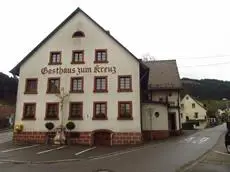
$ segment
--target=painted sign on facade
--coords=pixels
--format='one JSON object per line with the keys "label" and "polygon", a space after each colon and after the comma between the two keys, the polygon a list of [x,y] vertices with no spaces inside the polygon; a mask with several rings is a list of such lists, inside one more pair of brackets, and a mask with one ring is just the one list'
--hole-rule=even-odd
{"label": "painted sign on facade", "polygon": [[77,75],[88,73],[105,73],[116,74],[116,70],[117,70],[115,66],[104,66],[96,65],[93,67],[73,67],[75,68],[69,67],[71,68],[65,67],[61,67],[51,68],[45,67],[41,69],[41,74],[60,74],[58,75],[67,74],[73,74],[75,73]]}

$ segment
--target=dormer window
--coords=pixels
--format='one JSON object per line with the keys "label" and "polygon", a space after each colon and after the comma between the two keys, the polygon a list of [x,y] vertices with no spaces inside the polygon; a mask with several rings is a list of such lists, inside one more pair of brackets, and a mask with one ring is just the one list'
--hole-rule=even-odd
{"label": "dormer window", "polygon": [[72,38],[78,38],[85,37],[85,36],[84,32],[80,31],[77,31],[73,33]]}

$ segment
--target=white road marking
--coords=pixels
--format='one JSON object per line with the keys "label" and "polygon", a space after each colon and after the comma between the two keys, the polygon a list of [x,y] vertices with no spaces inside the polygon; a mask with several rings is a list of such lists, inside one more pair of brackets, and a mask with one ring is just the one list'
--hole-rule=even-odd
{"label": "white road marking", "polygon": [[82,151],[75,153],[75,156],[77,156],[88,151],[90,151],[96,148],[97,147],[91,147],[93,148],[86,149]]}
{"label": "white road marking", "polygon": [[188,142],[192,141],[195,137],[188,137],[190,138],[186,138],[185,141]]}
{"label": "white road marking", "polygon": [[200,140],[198,144],[201,144],[209,140],[209,138],[208,137],[204,137],[201,139]]}
{"label": "white road marking", "polygon": [[147,147],[142,147],[138,148],[125,151],[119,151],[103,155],[100,156],[90,157],[91,159],[89,160],[94,160],[103,159],[107,158],[114,157],[121,155],[122,155],[133,152],[141,150],[146,148],[150,146],[145,146]]}
{"label": "white road marking", "polygon": [[32,146],[18,147],[20,148],[9,149],[1,151],[3,153],[5,153],[15,151],[26,149],[39,146],[40,145],[30,145]]}
{"label": "white road marking", "polygon": [[213,151],[216,153],[217,153],[230,156],[230,154],[218,151]]}
{"label": "white road marking", "polygon": [[50,149],[43,151],[35,153],[39,155],[40,154],[42,154],[47,153],[53,151],[62,149],[66,147],[67,146],[60,146],[62,147],[52,148],[54,149]]}
{"label": "white road marking", "polygon": [[191,142],[194,144],[198,143],[194,140],[194,141]]}

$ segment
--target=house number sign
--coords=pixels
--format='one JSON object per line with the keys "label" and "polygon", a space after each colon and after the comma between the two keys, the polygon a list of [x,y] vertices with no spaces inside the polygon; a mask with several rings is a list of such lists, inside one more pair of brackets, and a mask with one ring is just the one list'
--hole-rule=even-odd
{"label": "house number sign", "polygon": [[114,66],[103,66],[97,65],[93,67],[79,67],[71,68],[61,67],[51,68],[45,67],[41,69],[41,74],[60,74],[58,75],[67,74],[73,74],[75,73],[77,75],[88,73],[107,73],[116,74],[116,67]]}

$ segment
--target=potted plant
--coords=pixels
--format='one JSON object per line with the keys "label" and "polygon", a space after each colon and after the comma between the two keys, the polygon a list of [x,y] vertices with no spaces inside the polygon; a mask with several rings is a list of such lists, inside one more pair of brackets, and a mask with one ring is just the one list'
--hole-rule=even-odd
{"label": "potted plant", "polygon": [[[70,132],[76,127],[74,122],[70,121],[66,124],[66,127]],[[72,133],[69,133],[67,139],[67,143],[70,144],[71,134]]]}
{"label": "potted plant", "polygon": [[23,124],[16,124],[15,127],[15,131],[18,133],[22,131],[24,127]]}
{"label": "potted plant", "polygon": [[54,126],[55,128],[54,123],[50,122],[46,122],[48,123],[45,123],[45,126],[48,131],[46,141],[47,144],[50,143],[51,137],[51,133],[50,133],[52,129],[53,131]]}

